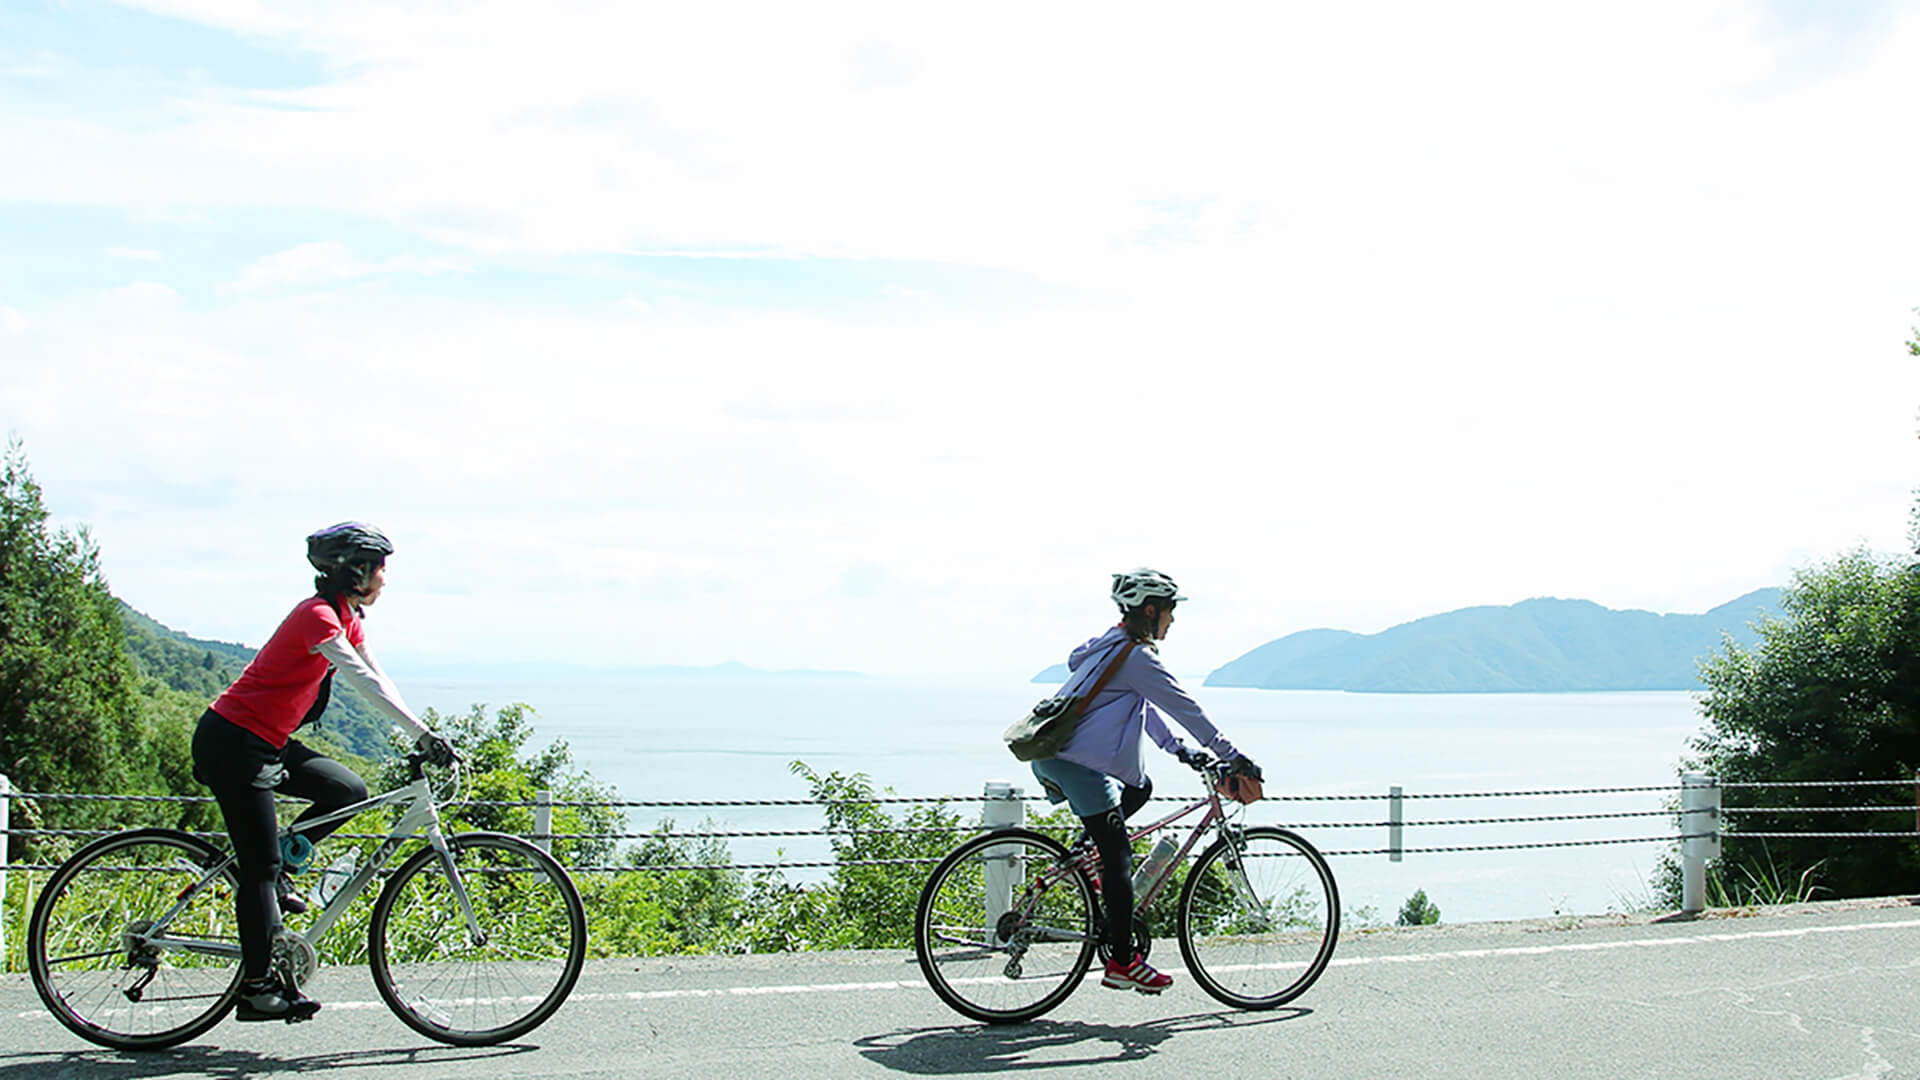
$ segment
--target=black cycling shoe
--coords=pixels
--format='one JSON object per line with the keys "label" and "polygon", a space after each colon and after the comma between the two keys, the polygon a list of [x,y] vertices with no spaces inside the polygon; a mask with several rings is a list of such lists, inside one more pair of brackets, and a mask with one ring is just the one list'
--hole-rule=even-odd
{"label": "black cycling shoe", "polygon": [[277,877],[275,887],[279,910],[284,914],[296,915],[306,913],[309,909],[309,903],[303,894],[296,890],[288,874],[281,872]]}
{"label": "black cycling shoe", "polygon": [[320,1003],[304,996],[298,989],[287,986],[280,978],[271,976],[258,980],[245,980],[240,984],[235,1018],[240,1021],[265,1021],[278,1020],[290,1023],[300,1022],[311,1018],[320,1010]]}

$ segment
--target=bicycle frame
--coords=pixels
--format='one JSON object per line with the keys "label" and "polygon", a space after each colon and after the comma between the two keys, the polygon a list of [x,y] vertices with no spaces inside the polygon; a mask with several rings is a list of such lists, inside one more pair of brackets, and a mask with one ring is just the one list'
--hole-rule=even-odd
{"label": "bicycle frame", "polygon": [[[1147,908],[1164,908],[1162,935],[1174,938],[1193,981],[1210,996],[1236,1009],[1271,1009],[1298,996],[1324,972],[1338,939],[1338,889],[1322,855],[1305,839],[1283,827],[1250,822],[1231,782],[1239,769],[1191,754],[1183,761],[1204,779],[1201,798],[1167,800],[1172,810],[1152,814],[1146,824],[1120,827],[1089,821],[1092,830],[1109,829],[1096,846],[1085,837],[1067,847],[1049,826],[995,828],[967,839],[941,860],[920,891],[912,937],[916,960],[933,993],[961,1015],[990,1024],[1027,1022],[1059,1005],[1103,962],[1107,967],[1106,986],[1123,986],[1112,965],[1152,951],[1154,930]],[[1103,868],[1102,853],[1121,855],[1107,841],[1134,843],[1160,834],[1154,854],[1130,883]],[[1120,896],[1138,897],[1136,908],[1110,909]],[[1182,838],[1163,831],[1175,827],[1191,830]]]}
{"label": "bicycle frame", "polygon": [[1169,815],[1130,834],[1130,841],[1140,840],[1203,808],[1208,811],[1192,828],[1174,856],[1135,899],[1135,912],[1144,912],[1172,879],[1175,869],[1184,862],[1210,826],[1226,821],[1227,813],[1221,805],[1218,794],[1210,790],[1206,798],[1193,802]]}
{"label": "bicycle frame", "polygon": [[[307,832],[327,824],[343,821],[373,809],[407,803],[411,805],[385,837],[373,857],[365,862],[329,901],[311,926],[293,935],[315,946],[406,842],[424,830],[427,841],[440,856],[470,932],[478,939],[484,939],[440,825],[439,811],[428,780],[416,763],[409,784],[281,830],[281,836]],[[166,935],[166,929],[193,898],[237,859],[232,852],[206,869],[196,882],[180,892],[175,903],[145,931],[135,935],[140,943],[179,951],[237,958],[242,953],[237,943]]]}
{"label": "bicycle frame", "polygon": [[[1130,842],[1141,840],[1203,809],[1206,813],[1194,825],[1175,855],[1135,898],[1134,912],[1144,913],[1172,879],[1174,872],[1187,858],[1210,827],[1219,830],[1229,816],[1212,784],[1210,775],[1206,796],[1128,834]],[[1099,864],[1098,852],[1088,851],[1074,859],[1059,863],[1037,877],[1027,888],[1025,906],[1030,906],[1069,873],[1096,871]],[[1233,884],[1242,898],[1252,903],[1251,890],[1243,874],[1235,874]]]}

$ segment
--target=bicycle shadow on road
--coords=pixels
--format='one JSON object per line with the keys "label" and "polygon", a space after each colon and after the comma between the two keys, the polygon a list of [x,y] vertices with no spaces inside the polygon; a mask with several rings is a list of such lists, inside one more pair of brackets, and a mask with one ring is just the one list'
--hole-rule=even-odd
{"label": "bicycle shadow on road", "polygon": [[284,1056],[256,1051],[198,1047],[139,1052],[123,1052],[103,1049],[61,1052],[0,1052],[0,1080],[43,1080],[50,1076],[83,1076],[105,1080],[143,1080],[176,1076],[239,1080],[265,1074],[318,1072],[341,1067],[418,1066],[422,1075],[445,1076],[445,1066],[537,1051],[538,1045],[514,1044],[501,1046],[473,1048],[430,1046]]}
{"label": "bicycle shadow on road", "polygon": [[1020,1025],[979,1025],[901,1030],[854,1040],[862,1056],[891,1070],[920,1075],[942,1075],[1085,1066],[1144,1059],[1155,1053],[1161,1045],[1180,1035],[1243,1029],[1288,1021],[1311,1015],[1312,1009],[1288,1008],[1255,1014],[1236,1011],[1187,1015],[1132,1025],[1040,1020]]}

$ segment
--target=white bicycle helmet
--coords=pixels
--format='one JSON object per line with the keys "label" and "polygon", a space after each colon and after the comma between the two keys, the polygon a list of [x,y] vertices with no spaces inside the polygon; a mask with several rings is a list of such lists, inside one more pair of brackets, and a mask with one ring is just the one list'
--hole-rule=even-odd
{"label": "white bicycle helmet", "polygon": [[1112,575],[1111,597],[1123,611],[1129,611],[1151,601],[1165,601],[1177,602],[1188,599],[1179,594],[1177,585],[1169,576],[1144,566],[1129,571]]}

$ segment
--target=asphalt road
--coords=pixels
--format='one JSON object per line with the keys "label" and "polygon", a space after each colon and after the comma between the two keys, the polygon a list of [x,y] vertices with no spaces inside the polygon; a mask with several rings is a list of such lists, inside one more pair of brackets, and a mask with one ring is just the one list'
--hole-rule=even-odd
{"label": "asphalt road", "polygon": [[[1381,931],[1345,938],[1328,973],[1293,1007],[1253,1014],[1222,1007],[1184,979],[1160,998],[1104,990],[1092,979],[1050,1016],[1028,1025],[989,1029],[951,1013],[924,986],[909,953],[889,952],[594,962],[559,1015],[518,1045],[476,1050],[442,1047],[414,1035],[383,1009],[363,969],[324,970],[311,989],[327,1006],[318,1019],[300,1026],[225,1024],[193,1044],[168,1052],[132,1056],[88,1047],[44,1014],[25,976],[0,976],[0,1080],[91,1078],[210,1078],[322,1073],[331,1080],[415,1080],[419,1078],[806,1077],[966,1076],[1326,1078],[1681,1077],[1717,1080],[1920,1076],[1920,901],[1802,907],[1685,922],[1591,919]],[[1178,948],[1163,939],[1155,954],[1177,976]]]}

